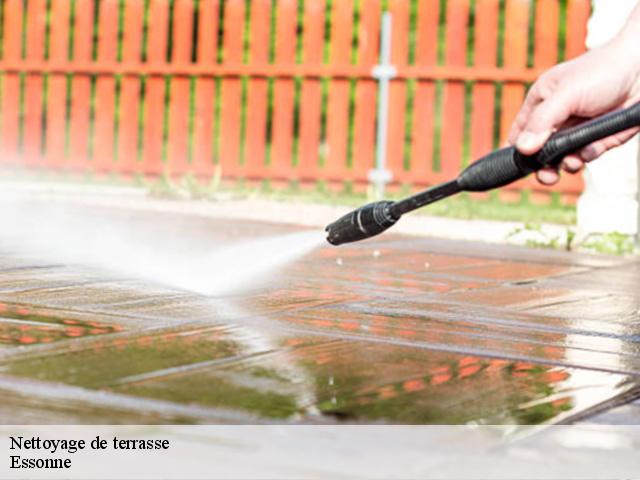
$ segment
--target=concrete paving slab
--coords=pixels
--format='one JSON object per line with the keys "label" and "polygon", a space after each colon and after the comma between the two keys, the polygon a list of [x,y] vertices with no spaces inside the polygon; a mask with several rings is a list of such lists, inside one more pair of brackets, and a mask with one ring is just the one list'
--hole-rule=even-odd
{"label": "concrete paving slab", "polygon": [[[250,289],[217,296],[206,296],[169,285],[77,263],[33,260],[36,256],[0,245],[0,393],[9,400],[0,408],[1,423],[216,423],[300,422],[305,423],[554,423],[597,413],[621,398],[632,400],[640,380],[640,292],[640,262],[626,259],[587,256],[474,243],[404,237],[394,234],[337,249],[326,244],[271,274],[267,282]],[[78,206],[74,211],[122,228],[146,242],[159,259],[178,244],[197,257],[226,244],[301,230],[297,227],[196,215]]]}

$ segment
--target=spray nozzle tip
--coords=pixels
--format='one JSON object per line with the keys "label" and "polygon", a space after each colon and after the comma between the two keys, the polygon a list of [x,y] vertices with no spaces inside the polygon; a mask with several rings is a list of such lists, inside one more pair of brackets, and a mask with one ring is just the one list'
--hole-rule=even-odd
{"label": "spray nozzle tip", "polygon": [[345,215],[329,225],[324,229],[327,233],[327,241],[333,245],[339,245],[369,238],[379,234],[386,230],[397,222],[398,218],[392,212],[390,208],[394,202],[388,201],[381,201],[366,205]]}

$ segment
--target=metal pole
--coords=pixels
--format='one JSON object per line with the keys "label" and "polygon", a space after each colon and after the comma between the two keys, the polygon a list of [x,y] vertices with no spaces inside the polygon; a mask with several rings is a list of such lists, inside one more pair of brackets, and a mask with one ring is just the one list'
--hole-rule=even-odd
{"label": "metal pole", "polygon": [[381,199],[384,195],[385,186],[392,178],[392,173],[386,169],[388,130],[389,92],[389,81],[396,76],[397,70],[391,63],[392,23],[392,16],[390,12],[384,12],[382,16],[380,42],[380,53],[379,64],[374,67],[372,74],[378,81],[378,97],[375,168],[369,172],[369,180],[372,184],[374,189],[374,199]]}

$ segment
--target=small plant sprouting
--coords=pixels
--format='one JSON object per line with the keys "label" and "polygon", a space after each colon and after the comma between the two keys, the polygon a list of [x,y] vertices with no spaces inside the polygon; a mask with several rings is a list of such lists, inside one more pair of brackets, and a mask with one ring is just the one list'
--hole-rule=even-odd
{"label": "small plant sprouting", "polygon": [[602,234],[590,237],[583,245],[583,248],[589,251],[600,253],[615,255],[630,255],[639,253],[638,246],[634,240],[633,236],[617,232],[611,232],[613,233]]}
{"label": "small plant sprouting", "polygon": [[[556,249],[560,248],[561,240],[557,235],[551,235],[543,229],[542,225],[533,223],[526,223],[522,226],[515,229],[507,235],[507,239],[513,239],[517,237],[524,238],[524,244],[529,247],[536,248],[543,248]],[[569,238],[569,234],[567,234],[567,239]]]}
{"label": "small plant sprouting", "polygon": [[640,254],[640,249],[634,240],[633,236],[628,235],[617,232],[595,235],[591,235],[581,242],[576,242],[577,235],[574,229],[567,228],[565,238],[545,232],[544,228],[540,224],[526,223],[522,226],[515,229],[507,235],[507,239],[519,238],[524,240],[524,244],[529,247],[538,248],[563,249],[567,251],[579,250],[589,252],[613,255],[625,255]]}
{"label": "small plant sprouting", "polygon": [[157,180],[149,185],[149,194],[154,197],[171,198],[176,198],[180,197],[177,186],[170,177],[167,173],[163,173]]}

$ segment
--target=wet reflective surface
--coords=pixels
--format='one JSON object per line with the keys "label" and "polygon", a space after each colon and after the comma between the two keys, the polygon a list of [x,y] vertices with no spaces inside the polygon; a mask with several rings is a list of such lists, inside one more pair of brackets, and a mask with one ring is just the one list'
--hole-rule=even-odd
{"label": "wet reflective surface", "polygon": [[[41,263],[0,247],[0,420],[4,423],[257,423],[261,422],[459,424],[534,424],[565,421],[603,411],[620,398],[632,399],[640,378],[640,263],[634,261],[386,235],[374,241],[338,248],[325,246],[273,274],[269,282],[250,291],[213,298],[70,264]],[[136,228],[165,240],[188,241],[203,252],[221,239],[244,239],[297,230],[289,227],[182,216],[174,224],[158,213],[137,213],[103,210],[101,216],[133,219]],[[632,414],[625,421],[640,423]]]}
{"label": "wet reflective surface", "polygon": [[57,342],[61,340],[114,333],[122,330],[122,326],[109,324],[97,321],[78,320],[60,313],[39,308],[34,309],[28,306],[0,303],[0,343],[10,345],[28,345]]}

